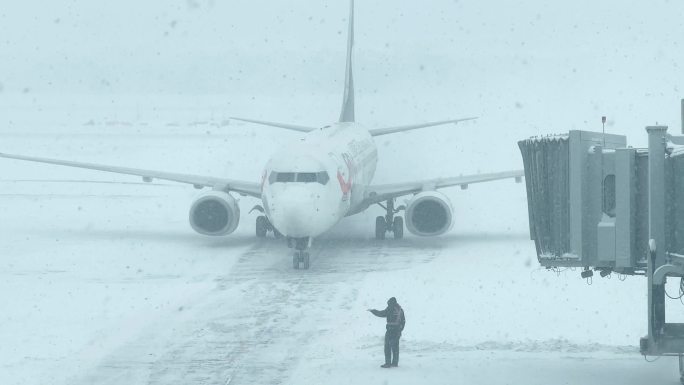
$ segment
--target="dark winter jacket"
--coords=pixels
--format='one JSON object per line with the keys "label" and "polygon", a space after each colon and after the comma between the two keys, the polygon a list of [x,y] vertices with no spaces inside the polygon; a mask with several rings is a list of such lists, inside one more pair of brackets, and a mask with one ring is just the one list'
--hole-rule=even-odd
{"label": "dark winter jacket", "polygon": [[371,310],[372,314],[379,317],[386,317],[387,322],[386,327],[387,330],[399,331],[399,332],[403,331],[405,324],[405,315],[403,310],[400,305],[397,304],[392,306],[390,305],[385,309],[381,311],[375,309]]}

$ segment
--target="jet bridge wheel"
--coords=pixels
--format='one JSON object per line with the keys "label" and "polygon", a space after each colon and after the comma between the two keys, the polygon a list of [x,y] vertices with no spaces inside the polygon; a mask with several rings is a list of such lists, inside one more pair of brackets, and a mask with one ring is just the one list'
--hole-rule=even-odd
{"label": "jet bridge wheel", "polygon": [[392,226],[393,233],[395,239],[401,239],[403,238],[404,228],[403,218],[401,217],[395,217]]}
{"label": "jet bridge wheel", "polygon": [[269,227],[269,223],[268,219],[264,216],[258,216],[256,219],[256,236],[260,238],[261,238],[265,237],[268,231]]}
{"label": "jet bridge wheel", "polygon": [[375,234],[377,239],[381,240],[384,239],[387,231],[387,223],[384,217],[379,215],[376,219]]}

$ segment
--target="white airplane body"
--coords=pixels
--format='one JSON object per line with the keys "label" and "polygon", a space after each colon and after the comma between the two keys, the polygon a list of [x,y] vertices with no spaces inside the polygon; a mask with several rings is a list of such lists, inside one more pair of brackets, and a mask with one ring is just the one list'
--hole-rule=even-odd
{"label": "white airplane body", "polygon": [[315,237],[323,233],[363,204],[365,191],[372,181],[377,166],[377,148],[367,129],[355,123],[337,123],[308,133],[301,141],[276,153],[266,165],[262,196],[263,207],[267,216],[276,229],[287,236],[296,238]]}
{"label": "white airplane body", "polygon": [[[269,231],[278,236],[286,236],[290,246],[296,249],[293,259],[293,267],[309,268],[309,255],[306,251],[314,238],[327,231],[343,218],[363,211],[376,203],[386,210],[386,215],[376,217],[376,237],[382,239],[391,231],[396,239],[403,237],[404,222],[411,233],[421,236],[435,236],[446,232],[452,226],[452,207],[447,197],[436,190],[443,187],[458,186],[465,188],[470,184],[514,177],[519,183],[523,170],[378,185],[372,183],[378,161],[377,148],[372,137],[472,119],[468,118],[384,128],[368,129],[355,122],[352,65],[353,28],[353,0],[351,0],[344,97],[339,122],[318,128],[238,118],[233,119],[288,129],[305,133],[300,140],[276,152],[266,164],[260,183],[213,177],[96,164],[0,153],[0,157],[141,176],[145,182],[160,179],[192,184],[197,188],[209,187],[213,190],[198,198],[191,206],[189,220],[194,230],[204,235],[217,236],[230,234],[237,228],[240,217],[239,205],[231,193],[259,198],[262,203],[254,208],[264,213],[256,220],[256,235],[262,238]],[[395,198],[414,194],[406,206],[394,207]],[[404,210],[404,218],[394,215]]]}

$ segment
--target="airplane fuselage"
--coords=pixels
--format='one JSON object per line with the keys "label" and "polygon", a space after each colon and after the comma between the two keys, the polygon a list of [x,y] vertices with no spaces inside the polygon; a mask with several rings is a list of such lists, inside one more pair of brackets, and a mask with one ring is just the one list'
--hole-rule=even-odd
{"label": "airplane fuselage", "polygon": [[336,123],[308,133],[298,141],[277,151],[267,163],[263,175],[262,194],[261,198],[266,215],[276,229],[286,236],[295,238],[316,237],[329,229],[347,215],[354,212],[363,204],[367,186],[372,182],[377,164],[377,148],[368,130],[357,123]]}

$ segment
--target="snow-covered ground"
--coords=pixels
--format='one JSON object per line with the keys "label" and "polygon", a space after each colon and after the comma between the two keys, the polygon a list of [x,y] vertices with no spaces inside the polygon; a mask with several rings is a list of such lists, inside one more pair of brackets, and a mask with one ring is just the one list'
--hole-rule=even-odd
{"label": "snow-covered ground", "polygon": [[[218,384],[454,383],[583,384],[611,381],[637,384],[655,378],[671,384],[676,378],[676,363],[668,358],[649,364],[638,354],[638,340],[645,330],[643,279],[596,279],[590,287],[572,270],[559,275],[539,268],[528,235],[524,185],[505,181],[446,191],[454,203],[457,220],[453,230],[443,237],[377,241],[372,238],[372,222],[379,209],[348,219],[315,243],[310,271],[293,271],[289,251],[281,241],[253,237],[254,215],[245,214],[255,202],[247,197],[240,201],[243,213],[240,229],[229,237],[209,238],[194,234],[187,223],[187,210],[197,192],[189,187],[171,184],[140,184],[133,178],[5,160],[0,184],[2,305],[0,363],[2,384],[144,384],[195,383]],[[5,135],[3,145],[11,151],[192,172],[231,172],[235,177],[253,179],[266,155],[252,149],[269,147],[293,135],[240,125],[215,128],[184,126],[184,132],[164,133],[170,128],[162,122],[152,127],[127,127],[97,127],[78,125],[59,133]],[[396,296],[407,312],[408,325],[402,339],[401,368],[381,371],[383,322],[364,310],[382,307],[389,296]],[[463,172],[490,171],[506,165],[487,166],[487,154],[451,155],[455,163],[425,173]],[[422,160],[418,154],[411,159],[391,156],[405,138],[389,138],[381,148],[381,171],[389,162],[402,167]],[[452,132],[449,139],[466,147],[486,137]],[[221,153],[246,160],[222,170]],[[120,181],[129,183],[85,183],[81,180]],[[503,151],[504,143],[494,145],[493,152]]]}
{"label": "snow-covered ground", "polygon": [[[591,287],[572,269],[559,274],[539,268],[529,235],[524,185],[504,181],[445,191],[455,205],[455,227],[443,237],[377,241],[371,237],[377,208],[345,220],[315,242],[310,271],[293,271],[288,248],[280,241],[255,239],[253,199],[241,198],[242,220],[236,234],[212,239],[193,233],[186,219],[197,190],[172,183],[142,184],[135,178],[2,159],[0,175],[0,384],[607,384],[677,383],[677,363],[668,357],[649,364],[638,353],[638,340],[646,331],[645,281],[639,277],[594,279]],[[126,166],[258,180],[269,153],[298,134],[229,121],[231,115],[312,125],[327,123],[339,115],[347,7],[346,1],[232,1],[140,2],[125,0],[104,4],[81,0],[69,2],[11,2],[0,13],[0,151]],[[358,120],[371,125],[391,125],[479,115],[478,121],[377,138],[380,156],[376,181],[382,183],[521,168],[516,140],[575,129],[601,130],[600,116],[608,115],[607,131],[627,134],[631,145],[645,144],[644,126],[658,122],[679,130],[678,102],[684,83],[681,73],[684,4],[668,1],[639,2],[431,1],[429,7],[418,1],[357,2],[355,66]],[[384,324],[365,310],[383,307],[389,296],[396,296],[408,315],[399,369],[381,370]],[[681,317],[681,304],[672,300],[672,315]]]}

